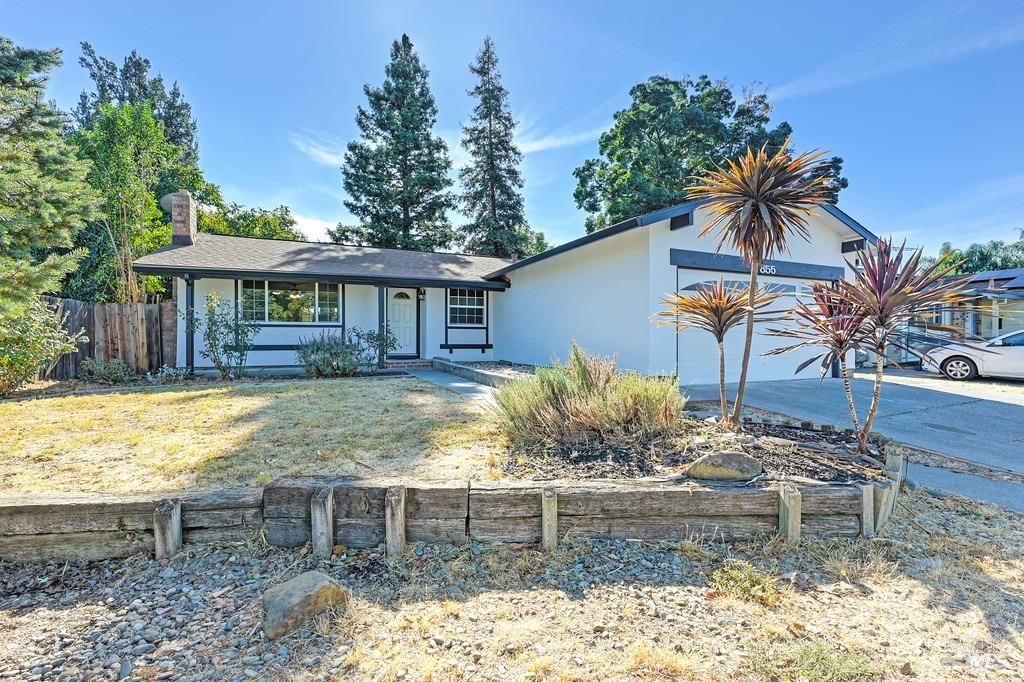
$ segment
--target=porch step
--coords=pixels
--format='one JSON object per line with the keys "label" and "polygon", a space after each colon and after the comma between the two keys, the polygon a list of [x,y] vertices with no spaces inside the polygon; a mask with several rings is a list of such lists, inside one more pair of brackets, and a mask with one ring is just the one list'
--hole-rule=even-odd
{"label": "porch step", "polygon": [[413,369],[432,368],[432,361],[427,359],[418,359],[394,359],[386,360],[385,364],[386,368],[393,369]]}

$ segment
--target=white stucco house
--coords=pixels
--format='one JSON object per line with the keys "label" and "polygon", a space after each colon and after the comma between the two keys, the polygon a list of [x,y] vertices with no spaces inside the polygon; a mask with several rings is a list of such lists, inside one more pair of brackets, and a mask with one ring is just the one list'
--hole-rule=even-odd
{"label": "white stucco house", "polygon": [[[436,356],[459,360],[502,360],[543,365],[564,356],[572,339],[592,353],[616,356],[620,367],[650,374],[678,376],[681,385],[717,382],[717,349],[711,336],[693,329],[680,334],[650,322],[665,293],[720,279],[745,283],[748,268],[734,252],[715,253],[716,239],[697,236],[709,216],[699,201],[685,203],[631,219],[519,261],[467,255],[222,236],[195,232],[196,206],[186,191],[172,195],[173,244],[135,261],[136,272],[173,277],[179,310],[193,309],[211,290],[234,305],[237,316],[260,327],[248,364],[257,367],[293,366],[300,339],[327,331],[340,332],[353,326],[371,330],[388,324],[400,342],[390,361],[428,360]],[[781,309],[792,305],[810,280],[831,281],[850,276],[846,259],[877,237],[834,205],[817,210],[809,221],[810,242],[794,237],[788,254],[764,264],[758,281],[775,284],[788,294],[777,304]],[[781,345],[778,338],[756,333],[750,380],[790,379],[802,358],[792,355],[761,357],[760,352]],[[188,335],[181,321],[178,332],[178,365],[202,368],[201,339]],[[730,379],[735,379],[744,335],[737,330],[727,341]]]}

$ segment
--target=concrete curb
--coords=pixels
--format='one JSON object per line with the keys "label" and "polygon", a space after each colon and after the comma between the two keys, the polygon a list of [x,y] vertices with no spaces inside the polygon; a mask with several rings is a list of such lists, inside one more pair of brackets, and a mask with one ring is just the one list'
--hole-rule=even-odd
{"label": "concrete curb", "polygon": [[478,383],[496,388],[500,387],[513,378],[503,374],[478,369],[459,364],[439,357],[434,357],[432,361],[434,369],[454,375],[462,377]]}

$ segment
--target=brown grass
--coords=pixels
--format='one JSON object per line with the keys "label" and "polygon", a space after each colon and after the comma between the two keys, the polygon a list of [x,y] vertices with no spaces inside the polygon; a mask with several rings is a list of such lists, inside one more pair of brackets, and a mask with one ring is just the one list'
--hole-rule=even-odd
{"label": "brown grass", "polygon": [[487,458],[500,450],[500,438],[481,408],[445,390],[411,377],[332,380],[220,383],[165,387],[140,388],[0,403],[0,489],[10,492],[60,490],[120,491],[193,487],[262,485],[280,475],[324,473],[371,475],[415,475],[433,478],[467,477],[485,471]]}

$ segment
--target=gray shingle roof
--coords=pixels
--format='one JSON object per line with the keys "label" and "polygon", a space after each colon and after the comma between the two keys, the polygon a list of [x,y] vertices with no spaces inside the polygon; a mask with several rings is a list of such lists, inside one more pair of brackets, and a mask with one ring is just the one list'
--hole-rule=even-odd
{"label": "gray shingle roof", "polygon": [[304,278],[327,277],[359,282],[394,281],[427,284],[434,282],[470,283],[488,287],[504,286],[498,282],[484,282],[484,276],[507,265],[510,261],[498,258],[460,254],[423,252],[321,243],[249,238],[200,233],[194,245],[169,246],[137,259],[133,266],[137,272],[160,274],[177,274],[192,273],[198,275],[240,277],[250,273],[254,278],[282,277],[291,276]]}

